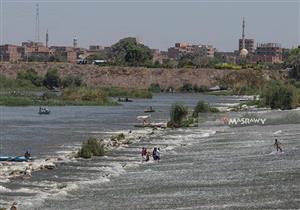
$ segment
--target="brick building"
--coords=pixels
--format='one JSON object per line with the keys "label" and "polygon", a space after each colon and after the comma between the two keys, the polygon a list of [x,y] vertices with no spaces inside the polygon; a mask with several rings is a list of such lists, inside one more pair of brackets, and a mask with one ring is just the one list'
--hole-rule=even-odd
{"label": "brick building", "polygon": [[21,60],[21,50],[15,45],[8,44],[4,45],[1,45],[0,48],[0,60],[3,61],[16,62],[20,60]]}
{"label": "brick building", "polygon": [[283,51],[281,45],[277,43],[264,43],[257,45],[257,47],[255,52],[256,58],[254,59],[258,62],[275,63],[281,63],[282,61],[282,53]]}
{"label": "brick building", "polygon": [[172,59],[178,59],[182,56],[190,54],[194,54],[199,56],[202,57],[208,57],[213,58],[216,50],[213,46],[209,45],[191,45],[187,43],[175,43],[175,47],[170,47],[168,50],[168,57]]}

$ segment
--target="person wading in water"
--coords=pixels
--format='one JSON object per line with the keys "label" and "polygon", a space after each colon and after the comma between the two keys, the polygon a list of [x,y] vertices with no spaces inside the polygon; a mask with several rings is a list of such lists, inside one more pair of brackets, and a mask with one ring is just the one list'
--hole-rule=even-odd
{"label": "person wading in water", "polygon": [[278,153],[278,151],[282,152],[281,144],[282,145],[277,139],[275,139],[274,148],[275,146]]}

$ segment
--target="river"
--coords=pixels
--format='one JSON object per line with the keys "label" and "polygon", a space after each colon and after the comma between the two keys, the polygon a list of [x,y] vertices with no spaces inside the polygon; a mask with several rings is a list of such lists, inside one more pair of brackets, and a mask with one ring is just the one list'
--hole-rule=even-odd
{"label": "river", "polygon": [[[31,179],[0,180],[0,206],[7,207],[16,200],[20,209],[150,209],[300,209],[300,127],[297,122],[282,120],[300,114],[300,110],[286,111],[253,111],[257,116],[278,119],[276,124],[230,127],[221,123],[219,114],[200,124],[197,128],[157,131],[150,135],[150,130],[135,129],[136,115],[142,115],[145,108],[151,105],[157,111],[151,114],[154,121],[166,121],[169,116],[169,108],[173,102],[182,101],[192,109],[200,98],[218,107],[222,107],[239,102],[239,97],[231,96],[211,96],[196,94],[157,94],[151,99],[138,99],[131,103],[125,103],[121,106],[109,107],[50,107],[51,115],[37,115],[38,107],[1,107],[1,155],[21,155],[28,149],[37,160],[63,155],[79,147],[82,141],[90,136],[99,136],[103,138],[122,132],[137,140],[126,146],[120,147],[108,152],[105,156],[86,160],[75,159],[62,161],[55,170],[43,170],[34,172]],[[142,163],[139,153],[142,146],[149,148],[156,146],[161,147],[162,157],[161,162]],[[283,153],[275,152],[273,146],[275,137],[283,144]],[[241,116],[245,113],[233,113],[234,116]],[[132,134],[127,133],[132,129]]]}

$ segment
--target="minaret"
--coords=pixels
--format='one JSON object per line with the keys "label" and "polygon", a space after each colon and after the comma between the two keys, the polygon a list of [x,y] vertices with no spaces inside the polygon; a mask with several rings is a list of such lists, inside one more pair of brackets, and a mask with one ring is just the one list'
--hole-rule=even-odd
{"label": "minaret", "polygon": [[38,42],[39,42],[39,5],[37,2],[36,7],[36,16],[35,31],[35,41]]}
{"label": "minaret", "polygon": [[245,47],[245,19],[243,16],[242,31],[242,49],[240,51],[240,56],[242,57],[246,57],[248,55],[248,51]]}
{"label": "minaret", "polygon": [[73,41],[73,48],[77,48],[77,38],[78,37],[74,36]]}
{"label": "minaret", "polygon": [[47,28],[46,35],[46,47],[48,48],[49,37],[48,33],[48,29]]}
{"label": "minaret", "polygon": [[242,30],[242,49],[245,49],[245,19],[243,16]]}

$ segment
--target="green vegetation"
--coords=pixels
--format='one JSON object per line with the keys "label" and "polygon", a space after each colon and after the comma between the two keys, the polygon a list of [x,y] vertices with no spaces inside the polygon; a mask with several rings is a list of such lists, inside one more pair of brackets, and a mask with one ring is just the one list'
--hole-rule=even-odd
{"label": "green vegetation", "polygon": [[219,81],[221,87],[226,87],[229,89],[231,89],[233,94],[242,95],[259,95],[266,82],[262,71],[254,71],[250,69],[246,69],[248,70],[239,71],[239,73],[232,72],[228,74],[223,78]]}
{"label": "green vegetation", "polygon": [[157,83],[152,83],[148,89],[148,91],[155,93],[158,93],[162,91],[162,90],[159,84]]}
{"label": "green vegetation", "polygon": [[193,85],[189,83],[187,83],[183,85],[179,90],[181,92],[201,92],[201,93],[209,91],[209,88],[206,86],[201,86]]}
{"label": "green vegetation", "polygon": [[146,46],[137,42],[136,38],[130,37],[122,39],[120,41],[115,44],[111,46],[111,51],[110,49],[109,57],[112,63],[112,64],[116,65],[127,66],[144,66],[151,61],[152,57],[152,53],[149,47]]}
{"label": "green vegetation", "polygon": [[[0,105],[12,106],[45,105],[49,106],[54,105],[114,105],[118,104],[117,102],[113,102],[109,97],[147,98],[151,98],[152,96],[151,92],[146,90],[111,88],[96,88],[88,87],[84,84],[79,76],[75,76],[69,75],[62,79],[60,78],[56,69],[50,69],[46,74],[44,78],[38,75],[34,69],[29,69],[18,72],[17,79],[10,79],[0,75]],[[58,92],[52,90],[56,88],[61,88]]]}
{"label": "green vegetation", "polygon": [[30,81],[32,84],[38,87],[42,86],[43,84],[43,78],[37,74],[37,72],[33,69],[31,68],[25,71],[22,71],[18,72],[17,77],[17,79]]}
{"label": "green vegetation", "polygon": [[61,85],[65,88],[66,87],[78,87],[83,85],[83,83],[82,79],[78,76],[69,75],[67,76],[66,77],[62,79]]}
{"label": "green vegetation", "polygon": [[106,92],[100,89],[84,87],[80,87],[78,88],[67,88],[63,90],[62,97],[63,101],[67,101],[79,104],[85,104],[85,102],[89,102],[91,106],[92,105],[101,105],[110,104],[110,102],[108,96]]}
{"label": "green vegetation", "polygon": [[297,80],[300,80],[300,47],[293,49],[289,52],[288,59],[286,65],[291,67],[292,68],[290,72],[289,73],[290,78],[293,78]]}
{"label": "green vegetation", "polygon": [[119,141],[125,139],[125,135],[122,133],[121,133],[117,135],[112,137],[111,140],[115,141]]}
{"label": "green vegetation", "polygon": [[218,109],[210,106],[209,104],[202,101],[199,101],[194,109],[195,110],[191,113],[189,112],[187,107],[180,103],[176,103],[171,106],[170,113],[170,120],[167,124],[168,127],[174,128],[185,127],[189,127],[197,125],[198,121],[198,117],[199,113],[218,113],[219,111]]}
{"label": "green vegetation", "polygon": [[228,69],[237,70],[241,70],[242,68],[242,66],[234,64],[222,63],[220,64],[216,64],[213,66],[217,69]]}
{"label": "green vegetation", "polygon": [[61,80],[60,80],[57,69],[52,69],[48,70],[45,76],[44,80],[44,84],[47,88],[52,89],[59,87],[60,85]]}
{"label": "green vegetation", "polygon": [[53,106],[76,105],[117,105],[117,103],[110,100],[106,92],[100,89],[95,88],[83,87],[72,87],[64,89],[62,92],[44,91],[17,91],[9,92],[11,91],[1,92],[0,97],[0,105],[13,106],[23,106],[36,105],[40,106],[42,105]]}
{"label": "green vegetation", "polygon": [[293,86],[289,84],[284,84],[283,82],[279,81],[272,80],[272,81],[267,82],[262,92],[262,95],[264,102],[265,105],[273,109],[281,109],[283,110],[296,108],[298,104],[298,100],[297,89]]}
{"label": "green vegetation", "polygon": [[95,138],[92,137],[90,138],[84,142],[83,143],[80,150],[78,152],[78,157],[84,158],[86,159],[90,158],[94,156],[103,156],[105,152],[104,145],[103,143]]}
{"label": "green vegetation", "polygon": [[172,105],[170,112],[170,121],[169,121],[167,126],[169,127],[173,127],[177,128],[182,126],[184,119],[187,117],[188,113],[188,108],[182,104],[178,103],[176,103]]}
{"label": "green vegetation", "polygon": [[212,107],[207,103],[206,103],[203,101],[198,101],[198,102],[195,108],[194,109],[192,116],[195,118],[197,118],[200,112],[201,113],[205,113],[209,112],[216,113],[220,111],[216,108]]}

